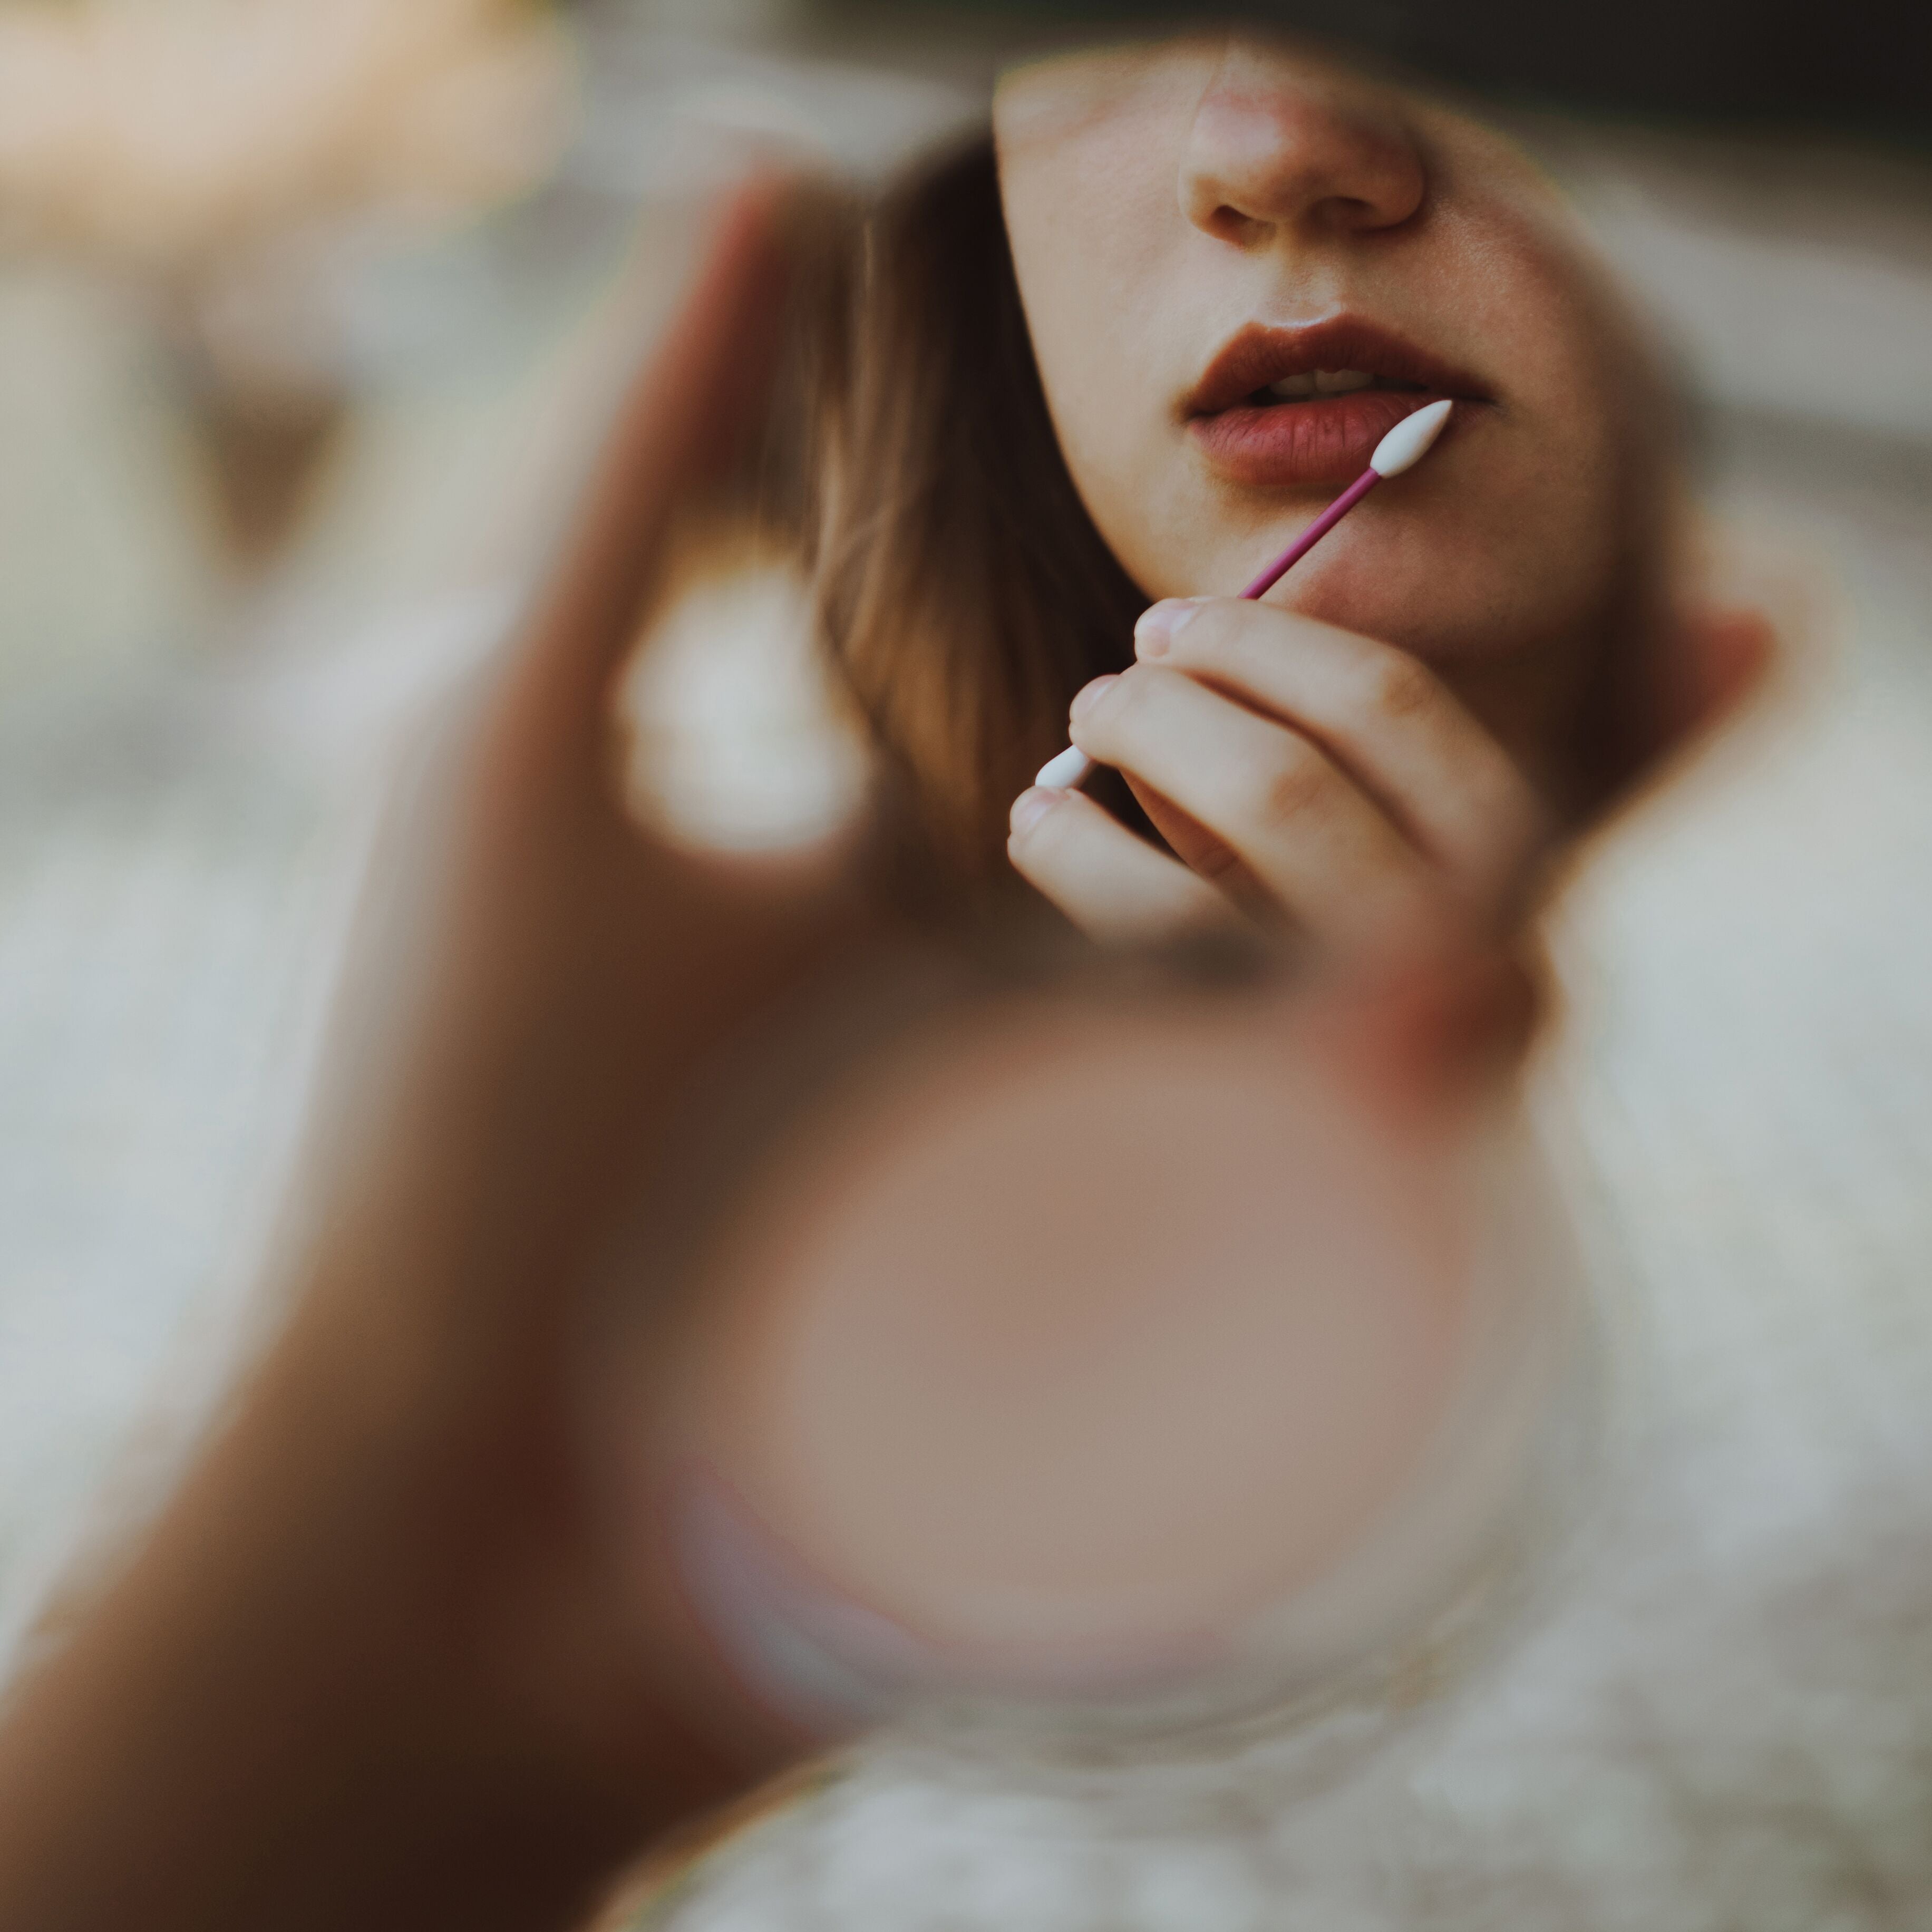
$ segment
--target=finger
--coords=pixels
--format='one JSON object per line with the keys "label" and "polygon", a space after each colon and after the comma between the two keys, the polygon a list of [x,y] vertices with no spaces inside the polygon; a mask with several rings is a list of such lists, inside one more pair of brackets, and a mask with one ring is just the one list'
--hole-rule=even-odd
{"label": "finger", "polygon": [[1430,668],[1411,654],[1258,602],[1220,598],[1158,604],[1142,618],[1136,641],[1141,661],[1186,672],[1288,722],[1316,740],[1474,898],[1486,908],[1514,886],[1547,836],[1544,812],[1532,788],[1501,747]]}
{"label": "finger", "polygon": [[1226,901],[1213,886],[1124,827],[1097,804],[1079,793],[1036,788],[1023,794],[1014,806],[1008,850],[1016,870],[1090,936],[1108,943],[1149,943],[1229,922],[1234,916]]}
{"label": "finger", "polygon": [[1142,666],[1088,686],[1075,703],[1071,726],[1074,742],[1097,760],[1118,767],[1160,796],[1220,842],[1211,850],[1239,862],[1304,926],[1322,939],[1346,946],[1370,942],[1412,925],[1443,896],[1430,866],[1377,806],[1310,739],[1237,703],[1180,670]]}
{"label": "finger", "polygon": [[1257,878],[1227,842],[1131,774],[1124,774],[1130,789],[1158,833],[1184,866],[1209,881],[1254,923],[1265,928],[1280,928],[1286,910],[1276,893]]}
{"label": "finger", "polygon": [[710,253],[686,303],[623,403],[567,548],[528,632],[506,694],[525,742],[541,752],[604,734],[609,682],[632,646],[679,508],[727,470],[766,406],[780,348],[790,267],[783,229],[792,190],[782,182],[765,179],[742,188],[724,210]]}

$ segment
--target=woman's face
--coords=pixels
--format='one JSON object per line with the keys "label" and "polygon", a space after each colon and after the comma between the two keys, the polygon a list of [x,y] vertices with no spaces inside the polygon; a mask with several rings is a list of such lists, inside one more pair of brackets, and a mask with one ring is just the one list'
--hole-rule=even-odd
{"label": "woman's face", "polygon": [[1663,485],[1658,396],[1630,327],[1548,186],[1505,141],[1468,121],[1292,48],[1221,38],[1078,56],[1018,70],[1001,84],[994,123],[1013,259],[1048,400],[1072,476],[1104,538],[1149,597],[1233,593],[1364,466],[1379,436],[1409,410],[1441,395],[1458,399],[1449,432],[1420,467],[1376,493],[1271,595],[1306,615],[1402,646],[1431,662],[1531,763],[1573,704],[1630,555],[1634,501]]}

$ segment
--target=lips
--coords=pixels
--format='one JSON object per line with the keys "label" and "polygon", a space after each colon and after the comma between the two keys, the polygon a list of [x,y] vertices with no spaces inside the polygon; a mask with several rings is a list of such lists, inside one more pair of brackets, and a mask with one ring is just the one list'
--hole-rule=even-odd
{"label": "lips", "polygon": [[[1374,324],[1345,318],[1297,328],[1247,327],[1222,349],[1185,404],[1188,430],[1212,466],[1234,483],[1265,487],[1345,485],[1360,474],[1381,437],[1413,411],[1444,398],[1486,406],[1494,400],[1473,376]],[[1275,400],[1271,385],[1302,391],[1312,375],[1319,389],[1343,388],[1345,370],[1372,381],[1341,392]],[[1459,410],[1450,433],[1465,426],[1470,412]]]}

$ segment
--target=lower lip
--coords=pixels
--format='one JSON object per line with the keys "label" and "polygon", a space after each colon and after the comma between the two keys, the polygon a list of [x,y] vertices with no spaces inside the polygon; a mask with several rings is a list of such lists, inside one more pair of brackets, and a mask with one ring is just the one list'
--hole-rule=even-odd
{"label": "lower lip", "polygon": [[1234,482],[1256,486],[1345,485],[1360,476],[1379,441],[1395,425],[1418,409],[1442,398],[1438,392],[1364,390],[1343,395],[1274,405],[1244,404],[1191,421],[1190,431],[1214,468]]}

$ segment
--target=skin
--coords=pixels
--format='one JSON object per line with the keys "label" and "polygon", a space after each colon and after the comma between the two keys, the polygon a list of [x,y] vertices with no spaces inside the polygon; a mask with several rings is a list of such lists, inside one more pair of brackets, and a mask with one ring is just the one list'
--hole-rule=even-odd
{"label": "skin", "polygon": [[[373,907],[361,952],[362,1023],[339,1036],[332,1133],[317,1142],[290,1318],[176,1494],[0,1720],[0,1922],[46,1932],[446,1924],[508,1931],[580,1924],[627,1860],[804,1748],[735,1675],[692,1615],[658,1523],[602,1517],[586,1460],[580,1342],[598,1260],[746,1035],[803,982],[871,987],[892,935],[836,850],[753,866],[674,850],[632,822],[616,785],[611,690],[664,568],[679,504],[705,488],[770,367],[786,272],[778,198],[754,188],[720,219],[714,258],[624,411],[554,578],[526,629],[451,717],[438,757],[396,826],[392,896]],[[1396,901],[1423,867],[1480,904],[1516,870],[1531,806],[1494,715],[1438,697],[1417,649],[1286,612],[1211,606],[1081,711],[1082,742],[1135,769],[1180,841],[1189,824],[1240,855],[1241,890],[1340,927],[1352,894]],[[1498,1026],[1522,982],[1490,934],[1469,922],[1309,1004],[1284,992],[1221,1010],[1220,1046],[1246,1092],[1286,1037],[1311,1042],[1278,1095],[1316,1133],[1340,1106],[1408,1149],[1493,1087]],[[1168,1093],[1153,1073],[1130,1105],[1093,1025],[1012,1035],[1016,1082],[1000,1100],[981,1055],[964,1085],[929,1083],[918,1103],[929,1132],[1039,1091],[1088,1131],[1052,1136],[1014,1184],[1016,1210],[1049,1218],[1061,1198],[1121,1225],[1140,1207],[1122,1146],[1156,1162]],[[1232,871],[1126,849],[1082,800],[1052,800],[1015,842],[1022,866],[1096,931],[1138,920],[1159,931],[1224,903]],[[1174,562],[1173,589],[1222,580],[1311,506],[1254,504],[1250,541]],[[1185,1151],[1204,1175],[1235,1172],[1243,1148],[1214,1142],[1218,1108],[1190,1054],[1184,1073],[1202,1126]],[[668,1357],[639,1376],[629,1440],[645,1462],[680,1366]],[[1212,69],[1190,43],[1132,99],[1174,110]],[[1174,472],[1147,483],[1166,508],[1186,480],[1160,402],[1135,432]],[[1064,1306],[1109,1291],[1076,1241],[1060,1258]],[[1332,1186],[1300,1198],[1288,1175],[1268,1203],[1294,1225],[1334,1210]],[[1676,730],[1709,712],[1713,675],[1664,707]],[[1472,592],[1442,665],[1486,632]],[[1247,730],[1225,800],[1204,780]],[[1216,1196],[1177,1166],[1174,1187],[1204,1214]],[[1359,1462],[1364,1494],[1382,1480],[1375,1441]],[[955,1336],[938,1330],[921,1358],[943,1367]],[[855,1166],[841,1200],[878,1202]],[[965,1308],[957,1333],[989,1342]]]}
{"label": "skin", "polygon": [[[732,1064],[746,1030],[802,984],[872,986],[894,934],[864,902],[840,850],[729,862],[656,840],[623,806],[610,698],[670,554],[679,504],[712,477],[733,424],[754,410],[786,280],[782,199],[758,188],[723,214],[712,260],[625,408],[550,589],[524,632],[459,705],[391,832],[386,886],[368,908],[332,1058],[335,1089],[310,1153],[290,1316],[170,1502],[8,1700],[0,1720],[0,1922],[49,1932],[215,1932],[456,1924],[488,1932],[584,1925],[638,1854],[807,1751],[812,1741],[748,1690],[692,1612],[658,1523],[604,1516],[587,1458],[583,1347],[601,1256],[690,1127],[692,1100]],[[1471,1086],[1460,1052],[1496,1006],[1493,966],[1477,958],[1298,1019],[1324,1055],[1312,1090],[1402,1118]],[[1072,1039],[1018,1037],[1026,1091],[1066,1072],[1055,1104],[1080,1111],[1094,1023]],[[1093,1189],[1101,1212],[1111,1149],[1103,1137],[1032,1166],[1030,1212],[1051,1216],[1054,1188]],[[669,1354],[644,1364],[619,1450],[647,1457],[682,1372]],[[972,1068],[922,1097],[928,1131],[988,1095]],[[1280,1036],[1280,1000],[1225,1022]]]}
{"label": "skin", "polygon": [[[1108,545],[1158,602],[1138,626],[1135,668],[1088,686],[1072,707],[1072,742],[1126,774],[1176,856],[1133,839],[1082,794],[1035,788],[1016,803],[1010,852],[1020,872],[1096,934],[1142,936],[1241,911],[1292,925],[1347,955],[1409,950],[1448,922],[1505,922],[1571,812],[1576,782],[1565,760],[1593,664],[1628,641],[1605,630],[1632,551],[1632,517],[1675,491],[1646,417],[1660,394],[1630,326],[1553,193],[1508,143],[1473,123],[1291,47],[1232,37],[1083,55],[1018,71],[1000,89],[994,122],[1014,260],[1049,405],[1075,482]],[[1192,429],[1190,401],[1220,347],[1254,324],[1292,329],[1345,316],[1378,325],[1468,374],[1482,400],[1460,404],[1448,434],[1416,471],[1378,490],[1258,605],[1210,593],[1244,582],[1336,494],[1336,484],[1260,483],[1231,473]],[[1748,648],[1738,627],[1680,610],[1670,658],[1678,676]],[[1652,544],[1636,567],[1662,572],[1670,560]]]}
{"label": "skin", "polygon": [[710,478],[734,424],[754,408],[785,281],[775,195],[760,188],[723,213],[712,261],[625,407],[549,590],[526,631],[448,719],[443,741],[391,830],[388,890],[370,905],[332,1059],[337,1090],[304,1178],[312,1240],[293,1258],[294,1311],[168,1508],[50,1660],[14,1689],[0,1732],[0,1923],[64,1932],[139,1924],[170,1932],[312,1927],[520,1928],[580,1924],[615,1871],[667,1828],[742,1789],[765,1758],[735,1758],[686,1707],[674,1638],[630,1600],[586,1499],[572,1345],[589,1258],[679,1125],[682,1087],[775,992],[854,946],[851,897],[825,860],[769,868],[714,864],[644,836],[620,804],[609,694],[662,572],[680,500]]}
{"label": "skin", "polygon": [[[998,1684],[1162,1678],[1177,1658],[1192,1667],[1268,1606],[1341,1560],[1406,1484],[1454,1391],[1471,1290],[1459,1269],[1455,1164],[1444,1156],[1459,1115],[1400,1115],[1338,1072],[1318,1004],[1264,998],[1275,1024],[1260,1041],[1253,1004],[1243,998],[1120,1008],[1072,1000],[1004,1004],[977,1019],[956,1013],[922,1050],[872,1068],[780,1154],[706,1270],[701,1375],[684,1390],[686,1462],[729,1484],[705,1507],[733,1507],[790,1582],[890,1629],[897,1662]],[[1295,1216],[1292,1262],[1276,1216],[1244,1211],[1268,1198]],[[1320,1481],[1283,1484],[1282,1472],[1316,1469]],[[1160,1130],[1142,1124],[1155,1096]]]}

